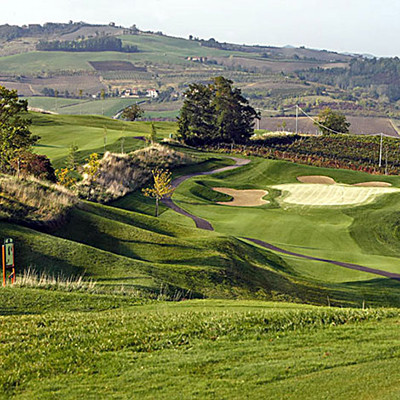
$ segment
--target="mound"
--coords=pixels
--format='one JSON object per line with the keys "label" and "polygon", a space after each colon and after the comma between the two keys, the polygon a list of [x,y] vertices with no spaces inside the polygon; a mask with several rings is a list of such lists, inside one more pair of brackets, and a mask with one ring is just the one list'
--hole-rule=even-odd
{"label": "mound", "polygon": [[227,202],[216,202],[221,205],[238,206],[244,206],[248,207],[262,205],[270,203],[262,198],[269,193],[264,190],[237,190],[229,188],[213,188],[213,190],[232,196],[234,200]]}
{"label": "mound", "polygon": [[391,184],[387,182],[377,181],[372,181],[368,182],[364,182],[355,184],[352,186],[365,187],[389,187],[393,186]]}
{"label": "mound", "polygon": [[297,179],[298,181],[303,183],[318,184],[323,184],[332,185],[336,183],[336,181],[332,178],[327,176],[311,175],[309,176],[298,176]]}

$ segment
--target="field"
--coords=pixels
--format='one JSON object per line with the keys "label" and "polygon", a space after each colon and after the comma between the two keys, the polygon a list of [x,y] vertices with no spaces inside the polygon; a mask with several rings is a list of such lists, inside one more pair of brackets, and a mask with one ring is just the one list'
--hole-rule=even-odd
{"label": "field", "polygon": [[[280,161],[254,159],[251,164],[231,173],[224,173],[211,177],[198,177],[182,184],[174,195],[177,202],[186,210],[193,214],[210,221],[217,232],[242,237],[248,237],[262,240],[284,249],[298,252],[306,255],[359,264],[393,272],[399,272],[396,252],[397,234],[396,228],[390,228],[384,223],[397,215],[399,194],[397,192],[381,196],[373,203],[356,207],[329,208],[295,206],[280,208],[279,203],[280,191],[273,191],[275,185],[290,184],[295,183],[299,175],[327,175],[333,177],[338,182],[352,184],[374,180],[371,175],[349,171],[318,168],[287,163]],[[265,198],[270,201],[269,205],[241,208],[239,213],[235,208],[215,204],[208,189],[222,186],[237,189],[261,189],[270,191],[271,195]],[[359,276],[353,271],[338,270],[334,267],[310,262],[306,268],[295,266],[297,273],[306,275],[312,279],[346,284],[350,281],[365,280],[365,276]],[[400,187],[398,177],[381,177],[383,181],[391,183],[395,187]],[[369,190],[373,188],[354,187],[355,190]],[[374,276],[369,276],[370,282],[376,281]],[[304,184],[297,183],[296,187],[301,188]],[[289,263],[294,259],[290,258]]]}
{"label": "field", "polygon": [[103,100],[71,99],[48,97],[40,97],[36,96],[26,98],[28,101],[29,107],[53,112],[58,114],[67,115],[103,115],[108,117],[112,117],[125,108],[134,104],[143,102],[143,100],[138,99],[108,98]]}
{"label": "field", "polygon": [[[347,119],[350,124],[350,131],[354,134],[378,134],[383,133],[390,136],[397,137],[399,136],[397,131],[393,126],[389,118],[369,117],[362,117],[348,116]],[[296,132],[296,119],[293,117],[269,117],[271,118],[264,117],[261,121],[260,128],[271,131],[276,131],[285,130],[291,132]],[[317,134],[318,130],[313,121],[306,117],[299,117],[298,122],[298,132],[302,133]],[[285,124],[285,128],[282,128],[282,124]]]}

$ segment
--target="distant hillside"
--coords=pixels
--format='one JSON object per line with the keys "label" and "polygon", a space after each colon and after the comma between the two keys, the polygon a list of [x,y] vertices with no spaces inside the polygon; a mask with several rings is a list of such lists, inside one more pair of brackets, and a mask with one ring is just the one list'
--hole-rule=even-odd
{"label": "distant hillside", "polygon": [[[187,39],[168,36],[160,32],[142,31],[134,25],[129,28],[114,25],[96,25],[72,21],[68,23],[47,23],[43,25],[12,26],[0,25],[0,85],[17,90],[21,96],[40,98],[52,96],[71,101],[88,103],[103,96],[109,101],[114,100],[120,104],[121,99],[146,102],[144,106],[149,112],[146,117],[174,119],[182,103],[182,94],[191,82],[206,83],[214,76],[222,75],[234,81],[254,106],[281,114],[281,110],[298,103],[305,104],[309,112],[318,112],[319,104],[337,104],[336,108],[351,116],[383,116],[400,117],[400,106],[396,103],[398,96],[398,80],[399,60],[393,59],[377,62],[358,55],[342,54],[331,51],[288,46],[281,48],[264,45],[246,45],[221,42],[213,38],[204,39],[191,36]],[[78,112],[104,114],[104,106],[75,107]],[[375,63],[375,70],[372,74],[367,67],[359,74],[353,69]],[[56,102],[51,109],[56,112],[73,112],[74,108],[59,108]],[[91,46],[99,41],[116,42],[117,46]],[[106,107],[118,112],[120,107]],[[378,64],[384,63],[385,67],[376,69]],[[148,91],[156,94],[145,97]],[[127,48],[136,51],[127,53]]]}

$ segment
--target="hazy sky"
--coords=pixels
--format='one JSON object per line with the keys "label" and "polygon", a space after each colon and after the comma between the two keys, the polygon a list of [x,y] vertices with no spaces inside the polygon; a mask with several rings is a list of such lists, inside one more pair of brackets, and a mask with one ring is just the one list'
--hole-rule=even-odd
{"label": "hazy sky", "polygon": [[52,0],[1,0],[3,7],[0,16],[0,23],[19,24],[52,22],[83,21],[93,23],[107,23],[112,21],[119,25],[129,26],[136,24],[142,30],[162,31],[170,35],[186,37],[190,34],[206,39],[213,37],[218,40],[239,43],[274,45],[281,46],[286,44],[346,52],[371,53],[378,56],[400,56],[400,0],[394,0],[255,0],[251,1],[225,0],[68,0],[61,1]]}

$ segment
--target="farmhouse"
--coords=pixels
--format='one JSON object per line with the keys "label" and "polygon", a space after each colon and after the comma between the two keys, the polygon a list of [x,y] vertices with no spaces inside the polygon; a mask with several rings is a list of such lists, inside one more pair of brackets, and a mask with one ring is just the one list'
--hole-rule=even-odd
{"label": "farmhouse", "polygon": [[194,57],[188,56],[190,57],[185,58],[189,61],[203,63],[207,62],[207,57],[203,57],[193,56]]}
{"label": "farmhouse", "polygon": [[159,95],[158,91],[155,89],[147,89],[146,92],[146,97],[155,98],[157,98]]}
{"label": "farmhouse", "polygon": [[138,89],[134,88],[135,89],[126,89],[122,91],[121,98],[140,98]]}

